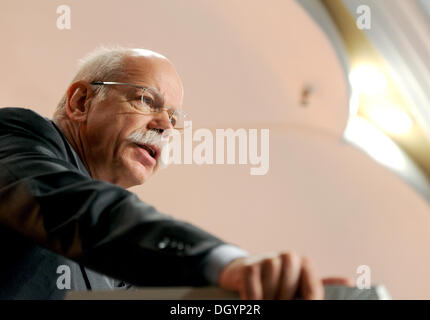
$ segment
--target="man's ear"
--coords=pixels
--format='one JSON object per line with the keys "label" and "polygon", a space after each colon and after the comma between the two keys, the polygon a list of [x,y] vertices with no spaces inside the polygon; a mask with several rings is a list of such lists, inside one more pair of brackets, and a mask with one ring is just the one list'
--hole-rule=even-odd
{"label": "man's ear", "polygon": [[86,120],[90,105],[90,101],[93,96],[93,91],[89,83],[85,81],[77,81],[70,86],[67,91],[67,99],[65,108],[66,113],[70,120],[78,122],[83,122]]}

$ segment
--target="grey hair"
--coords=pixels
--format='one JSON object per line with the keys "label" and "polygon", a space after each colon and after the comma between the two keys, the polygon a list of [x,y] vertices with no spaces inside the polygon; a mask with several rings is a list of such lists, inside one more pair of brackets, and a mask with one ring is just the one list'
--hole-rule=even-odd
{"label": "grey hair", "polygon": [[[124,57],[131,56],[155,55],[164,58],[164,56],[149,50],[141,49],[135,49],[117,46],[113,47],[99,47],[79,61],[79,69],[71,83],[82,80],[86,81],[90,83],[94,81],[117,81],[125,76]],[[57,106],[55,116],[64,116],[67,99],[67,95],[65,93]],[[94,90],[102,99],[106,94],[109,89],[107,86],[97,86]]]}

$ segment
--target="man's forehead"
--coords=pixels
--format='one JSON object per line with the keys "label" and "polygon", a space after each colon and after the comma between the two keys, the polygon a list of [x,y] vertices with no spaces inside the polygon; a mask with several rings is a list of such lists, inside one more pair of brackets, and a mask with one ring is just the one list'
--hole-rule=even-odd
{"label": "man's forehead", "polygon": [[172,64],[166,58],[153,55],[149,56],[140,56],[126,57],[124,61],[125,63],[125,78],[120,81],[122,81],[146,87],[151,87],[164,97],[165,101],[175,107],[180,107],[182,103],[182,92],[183,90],[181,81]]}

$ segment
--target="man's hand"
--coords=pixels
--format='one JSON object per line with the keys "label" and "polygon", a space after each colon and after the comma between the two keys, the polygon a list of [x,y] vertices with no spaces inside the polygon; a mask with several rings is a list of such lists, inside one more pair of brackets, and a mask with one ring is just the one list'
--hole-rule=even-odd
{"label": "man's hand", "polygon": [[351,279],[343,278],[329,278],[322,280],[318,277],[313,268],[309,259],[305,258],[293,253],[275,253],[273,254],[265,254],[236,259],[229,264],[223,269],[219,279],[219,286],[224,289],[235,291],[239,292],[241,299],[249,299],[253,300],[262,299],[293,299],[299,297],[303,299],[324,299],[324,289],[323,284],[338,284],[351,286],[353,282]]}

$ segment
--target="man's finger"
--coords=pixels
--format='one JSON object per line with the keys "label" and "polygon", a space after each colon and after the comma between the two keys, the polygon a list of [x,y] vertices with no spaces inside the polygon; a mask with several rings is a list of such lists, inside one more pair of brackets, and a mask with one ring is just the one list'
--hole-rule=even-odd
{"label": "man's finger", "polygon": [[311,262],[307,258],[303,258],[302,262],[301,285],[301,290],[302,298],[308,300],[318,300],[324,298],[324,288],[322,282],[313,269]]}
{"label": "man's finger", "polygon": [[326,277],[328,278],[324,278],[322,281],[324,285],[342,285],[350,287],[354,287],[355,286],[354,279],[350,278],[336,277]]}
{"label": "man's finger", "polygon": [[293,254],[284,253],[280,255],[282,264],[281,267],[281,282],[280,289],[278,294],[278,298],[282,300],[293,299],[296,295],[299,286],[301,267],[301,260],[300,256]]}
{"label": "man's finger", "polygon": [[245,292],[241,293],[241,298],[251,300],[259,300],[263,298],[263,292],[261,277],[261,273],[260,266],[257,264],[255,265],[246,266],[244,271],[245,281],[244,291]]}
{"label": "man's finger", "polygon": [[262,262],[262,279],[263,295],[263,299],[270,300],[274,300],[278,292],[280,286],[281,264],[281,260],[277,257],[272,258],[268,258]]}

